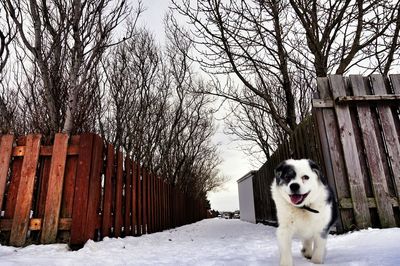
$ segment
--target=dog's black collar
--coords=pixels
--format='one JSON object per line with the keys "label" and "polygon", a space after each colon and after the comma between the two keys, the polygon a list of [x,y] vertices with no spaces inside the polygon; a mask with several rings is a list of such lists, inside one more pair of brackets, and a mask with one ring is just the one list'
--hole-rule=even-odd
{"label": "dog's black collar", "polygon": [[305,205],[299,208],[304,209],[313,213],[319,213],[319,211],[311,208],[309,206],[305,206]]}

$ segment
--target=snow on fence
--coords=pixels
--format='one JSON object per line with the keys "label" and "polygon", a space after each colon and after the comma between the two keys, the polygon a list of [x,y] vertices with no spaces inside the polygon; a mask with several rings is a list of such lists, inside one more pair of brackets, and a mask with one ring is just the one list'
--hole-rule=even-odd
{"label": "snow on fence", "polygon": [[317,78],[319,97],[313,100],[313,114],[299,125],[290,140],[282,144],[266,163],[259,170],[253,179],[256,216],[257,221],[262,222],[276,223],[275,207],[270,194],[270,185],[274,177],[273,171],[279,162],[288,158],[311,158],[320,164],[336,194],[339,202],[339,212],[340,216],[336,230],[340,233],[355,229],[374,227],[393,227],[400,226],[400,212],[399,207],[400,193],[400,75],[391,75],[389,79],[376,74],[369,77],[353,76],[346,78],[339,75],[332,75],[326,78]]}
{"label": "snow on fence", "polygon": [[107,236],[111,237],[138,236],[142,234],[151,233],[197,221],[206,217],[207,213],[203,203],[182,193],[159,177],[152,174],[109,144],[105,144],[98,135],[88,133],[70,137],[65,134],[56,134],[53,146],[41,145],[41,135],[29,135],[15,139],[13,135],[0,135],[0,240],[2,244],[21,246],[32,243],[45,243],[68,242],[72,248],[80,248],[88,239],[99,240]]}

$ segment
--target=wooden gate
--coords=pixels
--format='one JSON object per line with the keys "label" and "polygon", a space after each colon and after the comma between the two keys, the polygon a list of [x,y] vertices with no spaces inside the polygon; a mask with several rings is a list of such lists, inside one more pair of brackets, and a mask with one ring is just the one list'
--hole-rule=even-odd
{"label": "wooden gate", "polygon": [[326,78],[317,78],[319,96],[314,98],[312,117],[302,123],[288,141],[280,145],[276,153],[262,166],[254,179],[256,215],[258,221],[276,221],[275,211],[269,188],[273,178],[273,170],[281,160],[292,158],[309,158],[319,162],[336,194],[339,202],[339,210],[340,218],[337,224],[337,232],[345,232],[351,230],[371,227],[391,227],[400,226],[400,213],[399,209],[400,191],[400,75],[391,75],[389,79],[376,74],[369,77],[353,76],[346,78],[339,75],[332,75]]}
{"label": "wooden gate", "polygon": [[339,203],[342,230],[347,231],[355,228],[382,227],[392,227],[400,225],[399,201],[400,197],[400,146],[399,142],[400,122],[399,118],[400,94],[400,75],[392,75],[389,80],[379,75],[371,75],[370,77],[352,76],[346,79],[338,75],[334,75],[327,78],[318,78],[318,85],[320,99],[314,100],[314,108],[321,141],[327,176],[331,184],[335,187]]}

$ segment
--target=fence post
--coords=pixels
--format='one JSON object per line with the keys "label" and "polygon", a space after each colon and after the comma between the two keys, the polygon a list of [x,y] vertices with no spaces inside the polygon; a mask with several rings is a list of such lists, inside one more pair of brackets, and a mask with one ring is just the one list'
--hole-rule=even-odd
{"label": "fence post", "polygon": [[97,228],[98,230],[101,226],[99,213],[100,209],[101,189],[101,176],[103,168],[103,141],[101,137],[97,135],[93,135],[93,147],[91,169],[89,179],[88,203],[86,219],[85,237],[85,241],[89,239],[97,240],[99,237],[95,234]]}
{"label": "fence post", "polygon": [[20,179],[15,207],[10,238],[10,245],[17,246],[21,246],[25,244],[29,223],[30,215],[36,171],[37,163],[39,155],[41,135],[37,134],[38,135],[28,135],[26,139],[26,144],[25,155],[23,160]]}
{"label": "fence post", "polygon": [[53,147],[48,186],[46,197],[44,215],[42,224],[41,241],[42,244],[52,243],[56,242],[59,220],[60,216],[60,211],[63,187],[64,173],[66,162],[68,143],[69,138],[67,134],[61,134],[59,133],[55,135]]}
{"label": "fence post", "polygon": [[112,223],[112,217],[111,212],[113,197],[112,198],[113,186],[113,180],[115,173],[115,157],[114,146],[108,143],[107,150],[107,155],[106,170],[104,184],[104,199],[103,210],[102,233],[102,237],[110,236]]}
{"label": "fence post", "polygon": [[115,227],[114,229],[115,237],[120,237],[123,224],[122,209],[122,202],[123,180],[123,155],[122,151],[117,151],[117,175],[116,184],[115,213],[114,211],[115,217]]}
{"label": "fence post", "polygon": [[142,232],[144,235],[147,231],[148,220],[147,213],[148,208],[147,203],[147,180],[147,170],[143,167],[141,168],[142,184],[142,198],[143,216],[143,221]]}
{"label": "fence post", "polygon": [[131,221],[132,227],[132,233],[133,235],[137,235],[139,229],[138,228],[138,214],[137,209],[138,211],[137,204],[137,185],[138,183],[137,178],[138,180],[137,173],[137,165],[135,161],[133,161],[132,164],[132,217],[131,215],[132,223]]}
{"label": "fence post", "polygon": [[[392,170],[394,178],[394,184],[398,201],[398,202],[400,206],[400,162],[399,157],[392,157],[395,156],[397,151],[397,154],[400,154],[400,146],[398,141],[396,147],[398,148],[390,147],[392,148],[390,152],[391,156],[390,159],[392,166]],[[394,93],[400,95],[400,74],[395,74],[397,75],[392,75],[390,76],[393,87],[393,89]],[[399,134],[400,134],[397,130],[397,134],[400,138]],[[398,111],[400,112],[400,107],[398,107]],[[397,140],[393,140],[394,142]]]}
{"label": "fence post", "polygon": [[148,208],[147,227],[147,233],[152,233],[152,220],[153,216],[152,209],[152,175],[151,173],[147,173],[146,179],[147,181],[147,204]]}
{"label": "fence post", "polygon": [[133,228],[132,223],[131,214],[132,206],[131,208],[132,196],[132,163],[131,159],[127,156],[126,155],[125,162],[125,213],[125,225],[124,223],[125,236],[133,235],[132,234],[132,230]]}
{"label": "fence post", "polygon": [[79,151],[77,174],[75,182],[75,189],[73,205],[72,220],[71,228],[70,247],[73,249],[80,248],[84,243],[86,241],[85,236],[85,227],[88,203],[89,185],[89,180],[92,160],[93,134],[82,134],[80,138]]}
{"label": "fence post", "polygon": [[0,185],[0,211],[2,211],[3,201],[6,185],[8,171],[12,152],[12,148],[14,139],[14,135],[2,135],[4,136],[0,136]]}
{"label": "fence post", "polygon": [[142,234],[142,230],[143,222],[142,215],[143,211],[142,206],[142,180],[141,176],[142,174],[142,170],[140,164],[140,162],[137,162],[136,167],[137,165],[136,172],[137,177],[136,179],[137,183],[136,184],[137,207],[137,235],[141,235]]}
{"label": "fence post", "polygon": [[151,172],[147,172],[147,213],[147,225],[148,233],[152,233],[153,228],[152,217],[153,216],[152,207],[153,203],[152,202],[152,181],[151,179],[153,174]]}

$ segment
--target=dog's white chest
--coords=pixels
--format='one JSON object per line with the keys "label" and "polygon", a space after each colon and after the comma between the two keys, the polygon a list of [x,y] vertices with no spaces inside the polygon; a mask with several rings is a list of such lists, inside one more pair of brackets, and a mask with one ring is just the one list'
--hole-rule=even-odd
{"label": "dog's white chest", "polygon": [[312,237],[316,234],[320,234],[326,226],[329,220],[330,214],[326,213],[329,209],[328,210],[323,208],[319,209],[319,213],[313,213],[309,211],[302,209],[294,209],[290,211],[292,212],[287,213],[288,217],[280,217],[283,219],[279,219],[280,226],[287,226],[289,230],[290,230],[296,235],[298,235],[303,238],[308,238]]}

